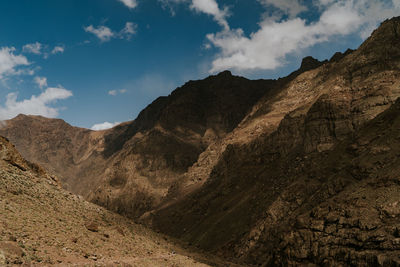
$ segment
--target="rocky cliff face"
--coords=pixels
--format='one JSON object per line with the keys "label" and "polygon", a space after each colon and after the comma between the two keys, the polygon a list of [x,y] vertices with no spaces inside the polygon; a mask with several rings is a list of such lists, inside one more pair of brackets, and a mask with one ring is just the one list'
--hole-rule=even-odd
{"label": "rocky cliff face", "polygon": [[[174,91],[170,96],[159,98],[141,112],[137,119],[103,132],[93,132],[74,129],[68,136],[79,136],[80,142],[71,139],[61,148],[75,158],[74,164],[68,163],[78,176],[64,179],[78,192],[79,185],[83,185],[85,196],[92,201],[141,221],[163,232],[210,251],[247,263],[276,266],[314,264],[318,265],[397,266],[399,262],[397,212],[399,199],[396,160],[398,154],[396,129],[399,103],[393,105],[400,94],[400,17],[384,22],[358,49],[335,54],[329,61],[319,62],[311,58],[305,58],[300,69],[284,79],[252,81],[224,72],[201,81],[192,81]],[[50,163],[59,159],[49,157],[58,151],[47,150],[34,145],[36,139],[29,139],[25,133],[19,137],[15,131],[22,123],[14,118],[2,131],[28,148],[37,147],[31,159],[43,160],[36,153],[42,151]],[[89,182],[96,185],[94,190],[83,183]]]}
{"label": "rocky cliff face", "polygon": [[341,142],[330,151],[309,153],[306,157],[294,159],[292,164],[287,166],[290,177],[297,177],[287,185],[267,208],[263,217],[239,246],[235,245],[237,256],[243,257],[252,262],[266,262],[270,265],[280,264],[287,265],[296,265],[311,264],[330,266],[346,265],[355,266],[396,266],[400,264],[399,251],[398,218],[399,214],[399,186],[397,174],[398,135],[397,131],[400,121],[400,101],[397,101],[392,107],[360,129],[357,133]]}

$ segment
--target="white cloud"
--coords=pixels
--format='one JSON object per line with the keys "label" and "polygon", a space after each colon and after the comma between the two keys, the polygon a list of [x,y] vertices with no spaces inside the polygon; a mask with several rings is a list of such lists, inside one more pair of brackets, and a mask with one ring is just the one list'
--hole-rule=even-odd
{"label": "white cloud", "polygon": [[229,30],[229,25],[226,19],[229,15],[229,11],[227,7],[221,9],[216,1],[217,0],[158,0],[161,4],[163,8],[168,8],[173,16],[175,12],[172,5],[185,3],[186,4],[190,4],[190,9],[200,13],[204,13],[213,17],[214,20],[224,28],[224,30]]}
{"label": "white cloud", "polygon": [[97,131],[109,129],[119,124],[120,124],[120,122],[116,122],[112,123],[108,122],[106,122],[102,123],[96,124],[91,127],[91,130]]}
{"label": "white cloud", "polygon": [[85,31],[93,34],[103,42],[109,41],[113,38],[118,38],[123,39],[130,40],[135,33],[136,35],[137,25],[132,22],[126,22],[125,27],[118,32],[115,32],[108,27],[104,26],[94,27],[92,25],[85,27],[84,28]]}
{"label": "white cloud", "polygon": [[128,92],[126,89],[122,89],[118,90],[112,90],[108,91],[108,94],[114,96],[116,96],[118,94],[124,94]]}
{"label": "white cloud", "polygon": [[297,15],[302,12],[307,10],[307,7],[303,5],[298,1],[300,0],[259,0],[259,2],[267,7],[269,6],[273,6],[281,10],[287,14],[291,17],[293,17]]}
{"label": "white cloud", "polygon": [[91,25],[84,28],[85,31],[93,34],[103,42],[109,41],[115,34],[111,29],[105,26],[100,26],[96,28]]}
{"label": "white cloud", "polygon": [[136,34],[137,26],[137,25],[131,22],[126,22],[125,27],[119,32],[120,38],[130,40],[133,35]]}
{"label": "white cloud", "polygon": [[47,87],[47,79],[46,77],[42,77],[36,76],[34,79],[35,83],[42,89],[46,87]]}
{"label": "white cloud", "polygon": [[202,12],[209,15],[213,16],[214,20],[218,22],[221,26],[223,26],[225,30],[229,29],[228,21],[227,23],[226,18],[228,14],[228,10],[227,8],[221,9],[219,8],[218,3],[214,0],[192,0],[190,7],[195,10],[199,12]]}
{"label": "white cloud", "polygon": [[110,95],[114,96],[118,94],[118,91],[116,90],[111,90],[107,93]]}
{"label": "white cloud", "polygon": [[[288,55],[298,53],[303,49],[311,47],[316,44],[328,41],[336,35],[360,34],[361,38],[366,38],[376,26],[380,22],[387,18],[400,14],[400,7],[399,0],[393,0],[397,2],[374,0],[321,0],[313,4],[321,8],[321,13],[318,21],[309,23],[300,18],[291,18],[283,20],[272,17],[264,17],[259,24],[259,30],[247,36],[241,28],[207,35],[207,38],[212,45],[220,50],[212,64],[211,73],[227,69],[234,69],[238,71],[257,69],[273,69],[283,66]],[[289,8],[285,9],[283,5],[286,1],[280,1],[281,9],[289,15],[300,11],[294,11]],[[263,1],[278,5],[278,1],[264,0]]]}
{"label": "white cloud", "polygon": [[137,5],[137,1],[135,0],[118,0],[121,2],[126,5],[129,9],[132,9],[136,7]]}
{"label": "white cloud", "polygon": [[27,44],[23,46],[23,52],[27,53],[31,53],[34,54],[39,55],[41,54],[42,44],[38,42],[34,42],[36,43]]}
{"label": "white cloud", "polygon": [[60,100],[67,99],[73,95],[72,92],[63,88],[48,88],[38,96],[33,95],[30,99],[27,99],[20,101],[17,100],[17,93],[10,93],[7,95],[5,105],[0,105],[0,120],[4,120],[13,118],[19,114],[38,115],[53,118],[59,115],[59,109],[51,105]]}
{"label": "white cloud", "polygon": [[1,79],[8,75],[15,75],[23,72],[20,71],[22,70],[17,70],[17,68],[21,66],[25,66],[30,64],[28,60],[25,56],[21,55],[16,55],[14,54],[15,48],[11,47],[3,47],[1,48],[0,49],[0,79]]}
{"label": "white cloud", "polygon": [[62,54],[64,52],[65,48],[62,46],[55,46],[51,52],[51,54],[55,54],[60,53]]}

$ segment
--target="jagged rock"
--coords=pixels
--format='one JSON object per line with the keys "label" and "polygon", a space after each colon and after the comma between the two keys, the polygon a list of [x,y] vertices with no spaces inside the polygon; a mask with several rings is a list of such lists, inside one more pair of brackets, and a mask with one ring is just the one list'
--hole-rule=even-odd
{"label": "jagged rock", "polygon": [[90,222],[85,224],[86,229],[92,232],[98,232],[99,230],[99,225],[95,222]]}

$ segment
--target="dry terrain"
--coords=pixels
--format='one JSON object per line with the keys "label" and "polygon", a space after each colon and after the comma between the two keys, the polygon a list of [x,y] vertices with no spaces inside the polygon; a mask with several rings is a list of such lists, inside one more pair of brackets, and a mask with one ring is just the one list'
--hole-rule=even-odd
{"label": "dry terrain", "polygon": [[211,259],[182,249],[171,240],[133,223],[129,220],[88,202],[60,188],[56,178],[48,174],[40,167],[24,160],[7,140],[0,136],[0,215],[0,265],[47,266],[53,265],[66,266],[209,266],[201,261],[216,263]]}

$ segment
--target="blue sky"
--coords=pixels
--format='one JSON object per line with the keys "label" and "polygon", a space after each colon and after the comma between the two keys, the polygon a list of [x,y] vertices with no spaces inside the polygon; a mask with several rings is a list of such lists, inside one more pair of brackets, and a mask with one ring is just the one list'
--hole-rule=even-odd
{"label": "blue sky", "polygon": [[227,69],[235,74],[255,79],[283,77],[299,67],[301,58],[310,55],[322,60],[331,57],[334,52],[358,47],[361,43],[382,20],[400,14],[400,0],[239,0],[12,0],[0,2],[0,120],[8,119],[22,113],[62,118],[72,125],[89,128],[96,124],[99,129],[121,122],[134,119],[143,108],[160,95],[166,95],[189,80],[200,79]]}

